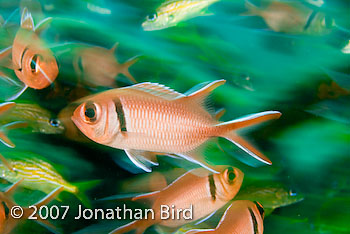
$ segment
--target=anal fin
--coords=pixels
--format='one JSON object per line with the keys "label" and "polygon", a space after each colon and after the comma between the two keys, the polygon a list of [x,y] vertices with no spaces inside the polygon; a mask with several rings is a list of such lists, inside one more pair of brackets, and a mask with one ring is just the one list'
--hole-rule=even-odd
{"label": "anal fin", "polygon": [[158,165],[156,157],[157,153],[139,150],[138,150],[129,149],[125,151],[130,160],[138,167],[142,169],[147,172],[151,172],[152,171],[151,167],[155,165]]}

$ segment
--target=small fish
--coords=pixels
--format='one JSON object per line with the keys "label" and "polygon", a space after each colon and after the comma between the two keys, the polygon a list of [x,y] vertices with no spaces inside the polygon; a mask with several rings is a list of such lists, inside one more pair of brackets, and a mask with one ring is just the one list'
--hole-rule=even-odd
{"label": "small fish", "polygon": [[266,212],[266,215],[272,212],[275,208],[286,206],[299,202],[303,200],[303,196],[296,193],[291,190],[286,189],[285,186],[278,184],[271,185],[262,187],[258,186],[250,186],[243,189],[239,192],[235,198],[235,200],[244,200],[257,201],[263,205]]}
{"label": "small fish", "polygon": [[[33,213],[33,208],[22,207],[23,215],[19,218],[15,218],[11,215],[6,215],[6,209],[10,209],[15,206],[19,206],[9,197],[23,180],[20,180],[10,186],[6,191],[0,193],[0,233],[4,234],[8,234],[13,233],[12,231],[16,226],[19,221],[28,219]],[[58,187],[53,191],[45,197],[38,202],[32,205],[39,209],[43,206],[46,205],[52,201],[63,189],[62,187]],[[38,214],[34,214],[34,219],[38,222],[45,226],[48,230],[53,231],[56,229],[49,221],[41,218]]]}
{"label": "small fish", "polygon": [[126,76],[132,83],[137,83],[133,76],[129,72],[129,67],[138,61],[138,58],[133,58],[122,64],[118,62],[115,56],[115,52],[117,48],[118,44],[117,42],[111,49],[107,49],[102,47],[96,47],[98,46],[91,47],[77,48],[75,53],[76,55],[73,61],[73,65],[76,72],[80,80],[84,83],[94,87],[99,86],[104,86],[111,87],[115,86],[115,80],[118,74],[122,74]]}
{"label": "small fish", "polygon": [[292,34],[322,34],[330,32],[330,28],[334,22],[330,21],[329,23],[329,18],[323,13],[315,11],[299,2],[282,2],[274,1],[267,6],[262,8],[257,7],[248,1],[246,1],[246,5],[248,12],[242,15],[254,15],[262,17],[271,30],[276,32],[280,32]]}
{"label": "small fish", "polygon": [[8,68],[13,69],[19,79],[24,83],[24,87],[15,95],[7,100],[13,100],[20,96],[26,89],[28,87],[35,89],[42,89],[48,87],[56,78],[58,74],[58,67],[56,59],[51,50],[47,48],[43,40],[41,40],[38,36],[43,29],[51,22],[52,18],[47,18],[39,23],[37,26],[34,26],[34,22],[30,12],[28,12],[27,8],[24,8],[22,13],[21,22],[21,26],[17,33],[13,42],[12,46],[4,50],[0,54],[0,58],[5,58],[9,55],[12,55],[12,63],[7,65]]}
{"label": "small fish", "polygon": [[238,201],[234,201],[226,210],[221,219],[219,223],[215,229],[201,230],[191,230],[185,233],[187,234],[208,233],[227,234],[231,233],[234,234],[263,234],[263,228],[264,210],[262,206],[258,202],[254,202],[247,200],[240,200]]}
{"label": "small fish", "polygon": [[0,105],[0,109],[5,108],[12,107],[5,113],[0,115],[0,124],[2,125],[10,123],[14,121],[20,121],[28,124],[28,127],[34,132],[38,132],[46,134],[60,134],[64,132],[64,127],[60,120],[53,118],[53,115],[49,111],[44,109],[37,104],[21,103],[8,102]]}
{"label": "small fish", "polygon": [[[28,153],[26,158],[18,156],[11,155],[11,158],[6,158],[0,154],[0,159],[2,163],[0,165],[0,177],[12,183],[14,183],[22,179],[21,186],[33,190],[38,190],[48,194],[59,187],[63,187],[63,190],[76,195],[78,199],[80,199],[85,206],[90,206],[90,203],[88,199],[84,194],[84,191],[96,185],[98,181],[83,182],[74,184],[68,182],[56,171],[52,165],[36,156],[32,156],[32,153]],[[17,151],[16,154],[20,154]],[[27,157],[30,155],[32,157]]]}
{"label": "small fish", "polygon": [[[117,234],[125,233],[135,229],[138,234],[142,233],[149,227],[156,224],[168,227],[177,227],[187,223],[201,219],[211,214],[223,206],[235,196],[241,187],[244,175],[238,168],[226,167],[222,169],[220,174],[213,174],[202,168],[192,170],[186,173],[162,190],[147,194],[134,197],[133,200],[145,199],[149,199],[153,201],[152,210],[153,208],[155,215],[153,220],[149,218],[141,220],[137,220],[114,230],[110,233]],[[192,206],[193,212],[193,218],[190,220],[186,220],[182,218],[178,219],[160,219],[160,209],[161,205],[174,206],[179,209],[186,209]]]}
{"label": "small fish", "polygon": [[199,16],[212,15],[212,13],[207,13],[207,8],[214,3],[220,0],[168,0],[162,4],[156,9],[156,13],[150,15],[146,17],[146,21],[142,23],[142,26],[145,31],[161,30],[170,27],[176,26],[180,22]]}
{"label": "small fish", "polygon": [[282,113],[275,111],[270,111],[254,114],[227,122],[221,122],[215,119],[214,115],[210,114],[204,107],[204,99],[217,87],[224,84],[226,80],[218,80],[213,82],[201,84],[199,89],[184,95],[162,85],[151,83],[142,83],[123,88],[109,90],[98,94],[86,97],[79,101],[80,105],[74,111],[72,119],[76,126],[89,138],[97,143],[124,150],[131,161],[137,166],[150,173],[152,165],[157,165],[156,155],[176,155],[198,164],[216,173],[216,171],[206,163],[202,156],[202,152],[209,140],[216,137],[223,137],[230,141],[255,158],[267,164],[271,164],[270,160],[245,140],[236,134],[236,130],[280,117]]}

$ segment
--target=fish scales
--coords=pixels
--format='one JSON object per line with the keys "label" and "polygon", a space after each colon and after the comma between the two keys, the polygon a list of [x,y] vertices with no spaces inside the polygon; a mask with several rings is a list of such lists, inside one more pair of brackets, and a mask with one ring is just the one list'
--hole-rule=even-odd
{"label": "fish scales", "polygon": [[154,150],[160,152],[168,152],[170,146],[170,150],[174,152],[184,152],[193,149],[199,145],[211,135],[213,128],[213,119],[208,115],[204,117],[197,114],[187,106],[181,103],[164,100],[142,99],[131,96],[120,98],[125,112],[126,126],[128,132],[132,132],[144,134],[152,138],[138,137],[135,139],[128,138],[128,146],[136,150],[138,145],[147,143],[150,150]]}

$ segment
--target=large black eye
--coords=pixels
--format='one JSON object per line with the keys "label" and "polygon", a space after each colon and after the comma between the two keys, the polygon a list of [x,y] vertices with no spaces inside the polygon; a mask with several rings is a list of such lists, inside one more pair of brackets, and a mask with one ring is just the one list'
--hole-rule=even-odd
{"label": "large black eye", "polygon": [[227,174],[228,182],[230,183],[234,182],[233,181],[236,177],[236,175],[233,168],[231,166],[229,169],[228,167]]}
{"label": "large black eye", "polygon": [[157,13],[153,13],[155,14],[151,14],[147,16],[146,17],[147,21],[152,21],[156,20],[158,16],[157,17]]}
{"label": "large black eye", "polygon": [[262,218],[264,218],[264,214],[265,212],[263,207],[259,202],[255,201],[254,202]]}
{"label": "large black eye", "polygon": [[85,111],[84,113],[86,118],[89,122],[93,122],[96,121],[96,106],[92,103],[87,103],[85,107]]}
{"label": "large black eye", "polygon": [[60,125],[60,121],[56,119],[51,119],[49,122],[51,126],[56,127],[58,127]]}
{"label": "large black eye", "polygon": [[39,55],[35,54],[37,55],[34,55],[31,61],[30,65],[32,73],[33,73],[37,71],[36,67],[37,69],[37,64],[39,59]]}

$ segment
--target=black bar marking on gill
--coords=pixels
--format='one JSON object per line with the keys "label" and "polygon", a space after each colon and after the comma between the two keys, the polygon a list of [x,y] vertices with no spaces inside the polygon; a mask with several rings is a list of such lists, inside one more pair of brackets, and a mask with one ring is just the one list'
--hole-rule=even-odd
{"label": "black bar marking on gill", "polygon": [[121,103],[120,98],[119,100],[118,98],[114,100],[117,114],[120,124],[120,128],[121,132],[127,132],[125,117],[123,107]]}
{"label": "black bar marking on gill", "polygon": [[216,187],[213,175],[212,174],[208,176],[209,182],[210,193],[213,201],[217,200],[216,199]]}
{"label": "black bar marking on gill", "polygon": [[257,220],[254,213],[251,208],[248,208],[249,211],[252,218],[253,226],[254,230],[254,234],[258,234]]}
{"label": "black bar marking on gill", "polygon": [[262,218],[263,218],[265,213],[264,209],[261,204],[255,201],[256,202],[254,202]]}
{"label": "black bar marking on gill", "polygon": [[25,55],[26,51],[27,53],[28,48],[25,48],[21,56],[20,68],[17,70],[22,71],[23,67],[23,59]]}
{"label": "black bar marking on gill", "polygon": [[304,25],[304,30],[307,30],[311,24],[313,20],[317,14],[318,12],[317,11],[313,11],[309,17],[307,22],[305,26]]}

